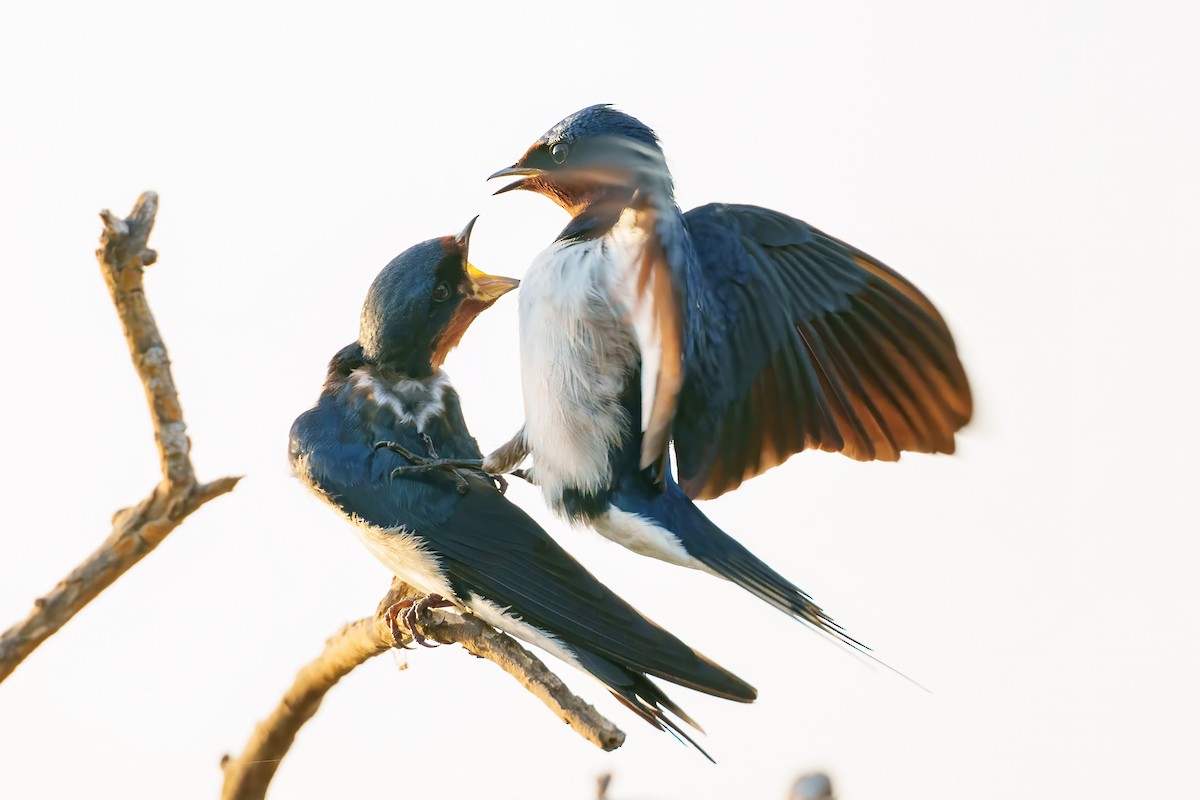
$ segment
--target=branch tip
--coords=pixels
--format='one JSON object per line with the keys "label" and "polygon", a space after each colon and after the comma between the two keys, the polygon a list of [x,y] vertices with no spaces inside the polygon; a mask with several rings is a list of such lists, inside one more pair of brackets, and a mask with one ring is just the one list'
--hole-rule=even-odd
{"label": "branch tip", "polygon": [[152,224],[157,213],[158,201],[158,196],[156,192],[152,191],[146,191],[140,195],[128,219],[129,222],[133,222],[143,225],[147,225]]}
{"label": "branch tip", "polygon": [[115,215],[108,209],[104,209],[100,211],[100,216],[107,232],[113,235],[121,236],[129,234],[129,228],[125,221]]}

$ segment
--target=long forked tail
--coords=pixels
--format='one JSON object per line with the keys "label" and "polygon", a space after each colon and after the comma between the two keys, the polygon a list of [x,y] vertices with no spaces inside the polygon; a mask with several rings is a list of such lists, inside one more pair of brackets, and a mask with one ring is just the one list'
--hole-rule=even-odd
{"label": "long forked tail", "polygon": [[671,530],[680,540],[690,555],[712,572],[740,586],[776,608],[813,628],[830,640],[875,663],[925,691],[926,687],[875,656],[870,647],[851,636],[800,588],[777,572],[711,521],[677,487],[669,486],[661,500],[646,507],[652,517],[669,508],[663,520],[653,520],[659,524],[669,521]]}
{"label": "long forked tail", "polygon": [[686,742],[712,763],[716,763],[712,756],[673,720],[664,711],[669,711],[696,730],[703,733],[703,729],[674,703],[667,695],[648,678],[643,675],[636,675],[634,685],[628,688],[609,688],[615,697],[654,727],[669,733],[678,740]]}
{"label": "long forked tail", "polygon": [[870,653],[870,648],[851,636],[801,589],[781,575],[697,511],[711,529],[705,536],[705,545],[696,548],[695,557],[710,570],[740,586],[776,608],[805,623],[839,643],[865,654]]}
{"label": "long forked tail", "polygon": [[[669,733],[678,740],[689,744],[711,762],[716,762],[679,724],[683,723],[702,733],[704,729],[676,704],[646,675],[633,669],[621,666],[598,655],[587,651],[576,651],[575,656],[581,667],[602,682],[620,702],[656,729]],[[678,718],[679,722],[668,716],[668,712]]]}
{"label": "long forked tail", "polygon": [[696,556],[699,560],[715,573],[735,583],[775,607],[812,627],[835,643],[847,647],[854,653],[884,668],[924,691],[929,691],[925,686],[878,658],[870,648],[851,636],[839,625],[803,591],[771,568],[705,518],[721,537],[729,553],[719,558]]}
{"label": "long forked tail", "polygon": [[869,653],[870,648],[852,637],[840,626],[801,589],[769,566],[706,517],[673,481],[669,480],[662,494],[624,494],[616,499],[619,508],[628,504],[625,514],[634,514],[659,529],[660,534],[676,538],[689,557],[707,570],[740,586],[781,611],[807,624],[833,640],[863,654]]}

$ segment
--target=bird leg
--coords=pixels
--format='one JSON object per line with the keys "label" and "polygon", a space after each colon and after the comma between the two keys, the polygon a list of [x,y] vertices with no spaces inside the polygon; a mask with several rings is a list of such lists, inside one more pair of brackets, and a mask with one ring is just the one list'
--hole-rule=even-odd
{"label": "bird leg", "polygon": [[539,485],[530,469],[522,469],[517,466],[530,455],[530,448],[525,436],[524,425],[508,442],[496,449],[483,460],[482,470],[495,481],[502,494],[507,490],[507,481],[502,477],[505,472],[535,485]]}
{"label": "bird leg", "polygon": [[482,467],[485,472],[492,475],[497,475],[505,473],[513,473],[520,464],[530,454],[530,449],[525,437],[525,428],[523,427],[507,442],[496,449],[484,459]]}
{"label": "bird leg", "polygon": [[418,455],[396,442],[383,440],[375,443],[374,450],[387,449],[411,461],[413,465],[397,467],[392,470],[390,477],[394,478],[406,475],[439,471],[448,471],[455,477],[456,489],[460,495],[465,495],[470,487],[462,470],[481,471],[482,461],[478,459],[444,459],[439,456],[430,437],[422,431],[421,436],[427,448],[428,457]]}

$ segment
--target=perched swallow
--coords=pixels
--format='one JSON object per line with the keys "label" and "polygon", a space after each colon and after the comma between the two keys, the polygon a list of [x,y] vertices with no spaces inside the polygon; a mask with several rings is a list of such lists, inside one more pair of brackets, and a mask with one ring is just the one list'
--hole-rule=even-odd
{"label": "perched swallow", "polygon": [[[525,419],[523,430],[484,461],[488,473],[508,472],[531,453],[530,477],[539,483],[551,507],[637,552],[708,571],[732,580],[773,605],[853,644],[804,593],[715,526],[690,501],[718,496],[807,448],[835,451],[860,460],[895,460],[902,451],[953,452],[954,434],[971,417],[971,394],[950,333],[936,309],[912,284],[874,258],[790,216],[751,205],[710,204],[682,214],[674,201],[673,183],[655,132],[636,119],[602,104],[571,114],[538,139],[516,164],[490,177],[518,176],[498,193],[519,189],[543,194],[571,213],[571,222],[527,270],[520,297],[521,350]],[[675,483],[667,454],[673,440],[679,477]]]}
{"label": "perched swallow", "polygon": [[291,430],[290,457],[295,474],[351,521],[366,547],[399,578],[428,595],[430,604],[451,604],[518,638],[538,646],[596,677],[622,702],[656,728],[670,730],[696,745],[664,712],[696,726],[647,675],[716,696],[749,703],[756,697],[755,689],[642,616],[577,563],[527,515],[503,497],[485,474],[467,469],[451,470],[436,466],[440,457],[478,462],[482,455],[464,420],[458,396],[440,366],[476,316],[519,282],[484,274],[467,262],[470,224],[461,234],[428,241],[410,248],[388,264],[371,285],[361,316],[359,340],[334,355],[319,401],[296,420]]}

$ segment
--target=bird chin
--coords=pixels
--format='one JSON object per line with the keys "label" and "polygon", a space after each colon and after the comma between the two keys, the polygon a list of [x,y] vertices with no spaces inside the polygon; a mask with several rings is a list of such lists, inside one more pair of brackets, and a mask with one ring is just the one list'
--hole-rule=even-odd
{"label": "bird chin", "polygon": [[458,345],[466,331],[477,316],[493,304],[496,299],[484,300],[470,298],[463,301],[450,320],[445,329],[434,344],[431,356],[431,366],[435,369],[439,369],[451,351]]}
{"label": "bird chin", "polygon": [[519,179],[508,184],[494,192],[494,196],[517,190],[540,191],[540,189],[532,185],[532,176],[527,176]]}

